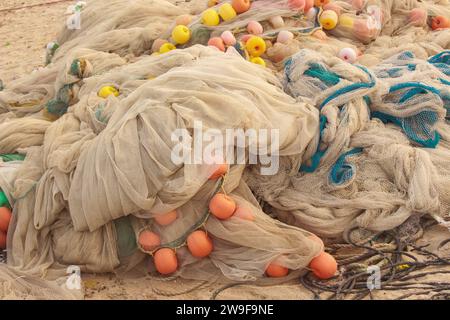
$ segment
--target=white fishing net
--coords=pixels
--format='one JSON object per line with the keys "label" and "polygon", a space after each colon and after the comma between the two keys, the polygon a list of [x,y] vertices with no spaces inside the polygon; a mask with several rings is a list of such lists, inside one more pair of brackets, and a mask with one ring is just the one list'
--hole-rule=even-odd
{"label": "white fishing net", "polygon": [[[152,43],[159,38],[168,39],[176,17],[183,14],[197,14],[207,5],[197,0],[190,11],[161,0],[114,1],[91,0],[81,12],[83,27],[79,30],[63,29],[57,41],[58,47],[50,52],[48,67],[6,85],[0,93],[0,154],[24,154],[26,160],[0,164],[0,188],[7,193],[14,211],[7,239],[8,266],[0,267],[0,280],[3,284],[3,297],[32,298],[77,298],[81,292],[67,288],[67,266],[77,266],[83,272],[155,271],[151,254],[137,243],[140,233],[148,229],[160,235],[162,245],[176,250],[179,267],[174,275],[197,280],[276,281],[264,276],[267,266],[274,261],[291,270],[290,277],[296,277],[324,248],[314,237],[314,233],[323,238],[343,238],[348,230],[356,226],[373,231],[389,230],[400,225],[412,216],[429,214],[442,222],[448,219],[450,208],[450,135],[447,114],[450,103],[449,29],[430,31],[428,21],[420,27],[409,23],[411,10],[420,8],[432,15],[450,16],[449,5],[435,1],[364,1],[359,9],[350,1],[333,1],[354,26],[343,23],[323,37],[317,17],[312,20],[286,6],[288,1],[254,1],[252,9],[230,22],[214,27],[204,27],[196,15],[190,24],[193,39],[187,44],[166,54],[152,54]],[[224,179],[208,180],[217,168],[216,164],[173,163],[172,152],[177,143],[172,136],[176,130],[185,129],[193,147],[195,128],[200,120],[204,130],[213,129],[224,136],[227,129],[278,130],[279,170],[273,175],[262,175],[263,162],[250,163],[249,155],[243,164],[232,164]],[[293,31],[295,38],[286,43],[270,44],[264,56],[268,69],[248,62],[238,45],[224,53],[205,45],[208,39],[230,29],[240,38],[249,20],[260,20],[266,30],[262,37],[272,42],[280,30],[271,28],[267,20],[274,16],[285,17],[285,30]],[[241,207],[249,208],[255,217],[251,222],[238,217],[221,221],[210,214],[208,207],[211,197],[218,192],[228,194]],[[187,235],[198,229],[204,229],[213,240],[214,250],[208,258],[194,259],[185,245]],[[350,64],[336,57],[342,48],[353,48],[359,55],[358,64]],[[177,219],[167,227],[157,224],[154,218],[176,209]],[[97,93],[105,86],[114,86],[120,94],[102,99]],[[248,156],[253,146],[247,142],[241,148]],[[267,135],[261,142],[271,147],[273,140]],[[224,143],[223,150],[233,149],[235,145]],[[367,30],[356,28],[358,24],[371,27]]]}

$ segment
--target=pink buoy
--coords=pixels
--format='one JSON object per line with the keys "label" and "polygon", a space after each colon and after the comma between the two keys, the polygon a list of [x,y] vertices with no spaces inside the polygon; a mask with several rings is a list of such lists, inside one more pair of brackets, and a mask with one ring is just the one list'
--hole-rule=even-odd
{"label": "pink buoy", "polygon": [[232,46],[236,44],[236,39],[232,32],[228,31],[224,31],[221,35],[221,37],[224,43],[228,46]]}
{"label": "pink buoy", "polygon": [[259,22],[255,21],[250,21],[247,26],[247,30],[250,34],[257,35],[261,35],[263,32],[263,28],[261,24]]}
{"label": "pink buoy", "polygon": [[281,43],[286,44],[294,38],[294,34],[292,32],[285,30],[281,30],[283,31],[280,31],[277,37],[277,42]]}
{"label": "pink buoy", "polygon": [[185,14],[184,15],[178,16],[175,21],[176,25],[182,25],[187,26],[191,23],[192,19],[192,16]]}
{"label": "pink buoy", "polygon": [[413,26],[420,27],[425,26],[427,22],[427,12],[423,9],[419,8],[415,8],[410,12],[409,17],[409,21]]}
{"label": "pink buoy", "polygon": [[353,8],[359,11],[363,9],[364,4],[364,0],[352,0],[351,3]]}
{"label": "pink buoy", "polygon": [[304,12],[308,12],[310,9],[314,7],[314,0],[305,0],[305,3]]}
{"label": "pink buoy", "polygon": [[284,21],[282,17],[280,16],[275,16],[270,18],[269,17],[269,21],[273,28],[275,29],[279,29],[283,27],[284,25]]}
{"label": "pink buoy", "polygon": [[288,0],[288,6],[291,10],[292,9],[299,11],[303,11],[305,8],[305,4],[306,6],[305,0]]}
{"label": "pink buoy", "polygon": [[246,34],[242,36],[241,39],[242,42],[245,43],[252,37],[254,36],[250,34]]}
{"label": "pink buoy", "polygon": [[357,54],[355,50],[351,48],[345,48],[341,49],[338,55],[340,59],[352,64],[356,62],[357,58]]}
{"label": "pink buoy", "polygon": [[223,39],[219,37],[212,37],[208,42],[208,46],[211,46],[216,48],[223,52],[225,51],[225,45]]}
{"label": "pink buoy", "polygon": [[354,21],[353,30],[353,32],[356,37],[365,41],[369,39],[373,36],[374,30],[369,28],[369,27],[366,20],[360,20],[358,19]]}

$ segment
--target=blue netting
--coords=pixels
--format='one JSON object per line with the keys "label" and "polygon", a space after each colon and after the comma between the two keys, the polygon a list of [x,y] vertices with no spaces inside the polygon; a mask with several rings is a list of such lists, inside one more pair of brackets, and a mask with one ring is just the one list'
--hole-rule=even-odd
{"label": "blue netting", "polygon": [[[316,152],[310,160],[311,164],[309,166],[304,164],[301,166],[300,171],[303,172],[311,173],[313,172],[319,167],[320,161],[324,155],[326,151],[327,150],[320,150],[320,141]],[[323,132],[326,126],[327,120],[327,119],[324,115],[320,115],[320,140],[322,140],[322,138]]]}
{"label": "blue netting", "polygon": [[376,81],[365,67],[361,66],[356,66],[365,72],[369,77],[370,81],[366,82],[354,83],[347,86],[339,89],[337,90],[325,99],[320,106],[320,108],[322,108],[333,100],[338,98],[343,95],[351,92],[366,88],[371,88],[375,86],[376,82]]}
{"label": "blue netting", "polygon": [[[337,74],[328,70],[322,65],[318,63],[310,63],[309,67],[303,74],[308,77],[318,79],[325,89],[335,86],[341,82],[342,78]],[[368,75],[370,81],[348,84],[350,85],[338,89],[329,95],[320,105],[320,109],[332,101],[341,97],[346,94],[362,89],[375,87],[376,81],[369,71],[364,66],[356,66]],[[327,120],[326,116],[320,115],[320,138],[317,150],[316,152],[309,161],[310,165],[303,164],[300,169],[301,172],[313,173],[319,167],[321,159],[322,159],[327,151],[327,148],[321,149],[321,144],[323,132],[326,126]],[[292,82],[291,76],[293,63],[292,57],[285,62],[284,69],[287,82]],[[366,102],[370,101],[370,97],[365,97]]]}
{"label": "blue netting", "polygon": [[[446,118],[449,119],[450,119],[450,91],[446,90],[441,90],[440,96],[444,103],[444,107],[445,107],[447,111],[446,114]],[[450,86],[450,81],[446,80],[441,78],[442,79],[439,79],[442,84],[446,86]]]}
{"label": "blue netting", "polygon": [[[408,72],[415,71],[417,66],[414,62],[415,57],[413,53],[409,51],[405,51],[379,65],[375,70],[375,73],[378,78],[397,78],[401,77]],[[396,64],[393,68],[392,64]]]}
{"label": "blue netting", "polygon": [[[382,91],[371,92],[374,96],[367,95],[363,97],[368,107],[373,101],[380,101],[387,106],[393,108],[392,112],[386,108],[381,111],[371,111],[371,117],[379,118],[386,123],[392,123],[400,127],[408,138],[413,142],[423,147],[434,148],[438,145],[441,137],[435,128],[440,119],[441,113],[438,100],[442,101],[449,115],[450,99],[450,91],[444,87],[450,86],[450,81],[444,76],[450,72],[450,51],[445,51],[429,59],[428,63],[434,64],[443,74],[439,82],[434,79],[424,79],[426,83],[412,81],[399,83],[392,85],[395,81],[390,80],[390,93],[380,97],[376,96]],[[352,99],[358,96],[358,91],[375,87],[378,78],[393,79],[400,78],[409,73],[417,72],[419,65],[427,62],[417,60],[412,51],[406,51],[388,59],[374,68],[374,74],[362,66],[355,66],[368,75],[368,81],[349,84],[336,90],[327,96],[318,106],[320,110],[330,103],[337,99],[341,104],[341,112],[345,112],[343,108],[346,104],[347,98]],[[326,64],[310,62],[300,78],[292,76],[296,63],[309,63],[300,56],[296,61],[294,56],[285,62],[285,72],[287,83],[307,82],[319,94],[321,90],[327,90],[342,83],[344,77],[330,71]],[[300,171],[310,173],[315,171],[319,166],[328,149],[322,143],[323,132],[327,125],[327,118],[321,115],[319,142],[316,152],[307,163],[301,166]],[[345,160],[340,160],[331,177],[331,181],[337,184],[345,182],[350,176],[350,168],[345,166]],[[303,95],[303,90],[293,90],[295,95]],[[412,115],[408,108],[414,108],[416,114]],[[377,106],[372,106],[376,110]]]}
{"label": "blue netting", "polygon": [[372,117],[377,118],[386,123],[393,123],[401,127],[409,139],[419,144],[424,147],[429,148],[435,148],[439,144],[440,140],[440,136],[437,131],[431,129],[438,120],[437,116],[435,112],[427,111],[423,111],[412,117],[404,118],[400,118],[389,115],[381,112],[376,111],[372,113]]}
{"label": "blue netting", "polygon": [[[437,112],[430,110],[424,110],[412,116],[402,118],[377,111],[372,113],[372,117],[378,118],[385,123],[393,123],[401,127],[409,139],[424,147],[431,148],[435,148],[438,144],[440,140],[440,135],[433,129],[439,118]],[[397,93],[397,95],[389,96],[390,102],[399,105],[405,104],[411,99],[424,94],[424,100],[427,99],[426,95],[436,95],[440,97],[440,91],[436,88],[417,82],[406,82],[395,85],[390,88],[390,93]]]}
{"label": "blue netting", "polygon": [[346,183],[351,180],[354,176],[356,169],[353,164],[347,162],[347,158],[354,155],[359,154],[364,151],[362,148],[355,148],[341,155],[331,169],[329,176],[330,183],[334,185],[342,185]]}
{"label": "blue netting", "polygon": [[444,51],[428,59],[428,62],[432,64],[437,68],[443,73],[448,76],[450,76],[450,51]]}
{"label": "blue netting", "polygon": [[287,82],[291,82],[292,81],[290,77],[290,76],[292,72],[292,65],[293,61],[292,57],[291,57],[287,59],[284,64],[284,74],[286,78]]}

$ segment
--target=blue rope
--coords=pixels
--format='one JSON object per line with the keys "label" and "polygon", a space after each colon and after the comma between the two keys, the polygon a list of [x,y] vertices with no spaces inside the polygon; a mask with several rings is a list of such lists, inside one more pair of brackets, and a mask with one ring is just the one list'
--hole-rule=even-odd
{"label": "blue rope", "polygon": [[331,72],[327,70],[322,66],[316,63],[312,63],[309,69],[304,72],[305,75],[319,79],[329,87],[336,85],[340,82],[341,79],[339,75],[335,73]]}
{"label": "blue rope", "polygon": [[[323,103],[319,106],[322,108],[331,101],[344,94],[364,88],[371,88],[375,86],[376,81],[365,67],[356,66],[365,72],[369,76],[370,82],[364,82],[351,84],[343,88],[337,90],[325,99]],[[340,82],[341,78],[335,73],[330,72],[318,64],[314,63],[311,64],[311,68],[306,71],[305,74],[319,79],[327,85],[330,86],[335,85]],[[325,116],[321,115],[320,118],[320,139],[317,150],[310,160],[312,165],[307,165],[303,164],[300,169],[301,172],[313,173],[319,167],[321,159],[322,159],[328,149],[320,150],[320,142],[322,139],[324,129],[325,129],[327,120]],[[289,73],[291,66],[291,62],[286,62],[285,66]],[[370,100],[370,97],[364,97],[365,101]]]}
{"label": "blue rope", "polygon": [[397,84],[391,87],[389,92],[392,93],[403,89],[410,88],[419,88],[430,91],[431,92],[438,95],[439,97],[440,92],[439,90],[435,88],[424,84],[419,82],[407,82],[403,83]]}
{"label": "blue rope", "polygon": [[363,148],[355,148],[341,155],[333,166],[330,172],[329,178],[332,184],[341,185],[349,181],[353,178],[355,171],[355,166],[347,162],[347,158],[353,155],[359,154],[363,152]]}
{"label": "blue rope", "polygon": [[450,51],[447,50],[440,53],[428,59],[428,62],[432,64],[447,76],[450,76]]}
{"label": "blue rope", "polygon": [[[300,169],[300,171],[310,173],[314,172],[318,167],[320,163],[320,161],[325,154],[326,150],[320,150],[320,142],[319,143],[318,147],[316,151],[316,152],[310,160],[311,160],[311,164],[310,166],[303,164]],[[327,119],[324,115],[320,115],[320,141],[321,141],[322,140],[323,132],[326,126],[327,120]]]}
{"label": "blue rope", "polygon": [[433,64],[438,63],[443,63],[450,64],[450,51],[448,50],[446,50],[442,52],[433,56],[428,59],[428,62]]}
{"label": "blue rope", "polygon": [[371,88],[375,86],[376,82],[372,75],[369,72],[365,67],[361,66],[356,66],[362,70],[369,76],[370,82],[367,82],[355,83],[345,87],[337,90],[325,99],[320,106],[320,110],[321,109],[330,102],[335,99],[344,94],[361,89],[366,88]]}

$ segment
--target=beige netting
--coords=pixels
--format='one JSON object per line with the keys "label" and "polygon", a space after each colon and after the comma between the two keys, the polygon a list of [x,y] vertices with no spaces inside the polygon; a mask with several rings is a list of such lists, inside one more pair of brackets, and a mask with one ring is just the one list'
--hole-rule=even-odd
{"label": "beige netting", "polygon": [[[136,241],[142,231],[150,230],[160,235],[163,246],[176,249],[179,266],[176,276],[200,280],[275,281],[264,276],[267,266],[274,261],[291,270],[290,277],[297,277],[324,248],[313,234],[326,238],[342,238],[347,230],[355,226],[375,231],[388,230],[397,227],[413,215],[430,214],[443,223],[450,212],[450,133],[446,117],[450,102],[448,49],[450,38],[449,29],[431,32],[426,22],[421,26],[412,25],[409,16],[413,9],[423,9],[431,16],[438,14],[450,17],[448,4],[437,1],[416,1],[368,0],[358,9],[348,1],[333,2],[354,23],[372,27],[367,30],[340,25],[324,37],[316,17],[312,20],[287,7],[287,1],[254,0],[252,9],[235,20],[215,27],[204,27],[196,15],[190,25],[193,37],[186,47],[163,54],[150,54],[153,41],[158,38],[169,39],[174,19],[181,14],[198,14],[207,4],[195,0],[191,11],[160,0],[91,0],[81,12],[82,26],[80,30],[63,29],[57,41],[59,47],[51,52],[48,66],[9,84],[0,93],[0,154],[21,153],[26,155],[25,162],[0,163],[0,188],[7,192],[13,206],[13,218],[9,228],[7,245],[8,265],[0,268],[3,297],[30,298],[77,298],[81,292],[67,286],[68,266],[78,266],[82,272],[124,272],[130,270],[155,271],[150,255]],[[224,179],[208,180],[218,165],[175,163],[171,155],[176,143],[172,136],[174,131],[184,129],[193,140],[197,121],[202,122],[203,130],[214,129],[223,135],[227,129],[279,130],[280,167],[275,175],[261,175],[262,164],[233,164]],[[249,20],[260,20],[266,31],[262,36],[267,42],[275,39],[279,30],[271,28],[266,19],[276,15],[285,17],[285,29],[293,32],[296,38],[286,43],[274,43],[263,56],[269,67],[265,69],[245,60],[239,47],[228,49],[226,53],[204,46],[209,38],[231,28],[240,38]],[[255,220],[249,221],[235,217],[221,221],[209,214],[208,203],[216,192],[226,192],[239,206],[251,209]],[[195,259],[184,246],[187,234],[199,228],[204,229],[213,238],[214,250],[207,259]],[[341,49],[348,47],[360,53],[358,65],[349,64],[336,57]],[[155,222],[154,217],[177,209],[177,220],[165,228]],[[116,88],[120,95],[101,98],[97,92],[106,85]],[[422,83],[413,87],[403,86],[407,82]],[[259,142],[272,145],[270,136]],[[247,155],[252,145],[245,144],[243,148]],[[380,25],[372,23],[380,13]]]}

